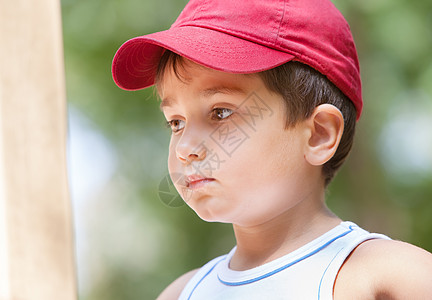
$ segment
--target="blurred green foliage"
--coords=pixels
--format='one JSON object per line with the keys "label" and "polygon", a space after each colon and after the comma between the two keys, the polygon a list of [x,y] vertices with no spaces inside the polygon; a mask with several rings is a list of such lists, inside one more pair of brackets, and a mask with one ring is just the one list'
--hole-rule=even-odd
{"label": "blurred green foliage", "polygon": [[[132,238],[141,239],[145,249],[154,249],[150,262],[137,259],[133,265],[111,260],[109,256],[94,254],[103,267],[101,272],[91,271],[92,285],[79,293],[82,300],[154,299],[167,284],[186,271],[200,266],[211,258],[229,251],[235,242],[229,225],[204,223],[188,207],[172,208],[165,206],[158,198],[158,185],[167,172],[166,161],[169,136],[152,89],[135,92],[126,92],[116,87],[112,80],[110,70],[114,53],[123,42],[132,37],[166,29],[170,26],[186,3],[186,0],[90,0],[62,0],[62,7],[68,102],[93,121],[114,148],[119,160],[116,172],[110,184],[120,190],[115,201],[123,203],[126,208],[142,217],[140,225],[147,229],[144,235],[141,230],[127,232]],[[432,119],[432,2],[428,0],[334,0],[335,4],[350,22],[359,53],[362,73],[365,109],[358,126],[356,140],[352,154],[330,187],[328,193],[328,205],[343,219],[354,221],[366,229],[387,234],[393,238],[407,241],[432,251],[432,126],[412,126],[410,119],[422,114]],[[397,151],[401,144],[391,142],[400,134],[409,145],[407,156],[415,156],[420,147],[430,147],[429,156],[420,161],[422,168],[398,168],[398,163],[408,160]],[[384,129],[402,117],[409,112],[408,125],[393,137]],[[409,138],[418,135],[430,144],[411,144]],[[396,159],[392,159],[386,149],[394,150]],[[149,232],[156,236],[147,241]],[[123,248],[126,255],[131,249]],[[387,149],[382,143],[388,140]]]}

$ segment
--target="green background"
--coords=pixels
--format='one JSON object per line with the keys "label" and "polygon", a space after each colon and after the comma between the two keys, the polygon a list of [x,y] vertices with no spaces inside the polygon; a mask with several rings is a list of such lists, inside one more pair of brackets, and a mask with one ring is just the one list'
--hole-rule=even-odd
{"label": "green background", "polygon": [[[77,111],[90,125],[86,128],[105,140],[115,164],[103,186],[85,198],[79,207],[75,207],[77,241],[85,251],[78,255],[80,300],[111,300],[154,299],[166,285],[184,272],[200,266],[211,258],[226,253],[235,244],[230,225],[202,222],[187,206],[169,207],[160,200],[158,193],[159,184],[168,173],[166,163],[169,134],[152,89],[135,92],[126,92],[116,87],[112,80],[110,71],[113,54],[124,41],[136,36],[167,29],[175,19],[187,1],[183,0],[62,0],[62,7],[67,93],[70,110]],[[339,0],[334,2],[349,21],[358,49],[361,67],[365,108],[358,126],[355,144],[350,157],[329,188],[327,199],[329,207],[343,219],[353,221],[371,231],[384,233],[395,239],[405,240],[428,250],[432,250],[432,11],[432,2],[428,0]],[[86,151],[87,158],[91,160],[97,153],[89,147]],[[71,134],[70,144],[77,143]]]}

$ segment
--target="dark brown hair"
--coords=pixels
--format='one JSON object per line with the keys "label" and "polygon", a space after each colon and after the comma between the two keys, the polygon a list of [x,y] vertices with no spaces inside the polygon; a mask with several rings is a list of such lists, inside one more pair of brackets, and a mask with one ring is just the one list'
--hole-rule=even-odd
{"label": "dark brown hair", "polygon": [[[329,184],[337,171],[343,163],[348,155],[352,147],[355,130],[356,120],[356,110],[352,102],[331,82],[323,75],[314,69],[302,63],[291,61],[280,66],[261,72],[257,73],[270,91],[280,94],[285,101],[286,113],[286,120],[285,129],[291,128],[299,122],[304,120],[310,117],[316,107],[322,104],[332,104],[340,110],[344,119],[344,131],[337,150],[332,158],[323,165],[322,169],[325,186]],[[170,51],[166,50],[162,56],[159,63],[156,75],[156,89],[161,81],[167,68],[171,68],[179,79],[183,79],[178,69],[184,67],[182,57]]]}

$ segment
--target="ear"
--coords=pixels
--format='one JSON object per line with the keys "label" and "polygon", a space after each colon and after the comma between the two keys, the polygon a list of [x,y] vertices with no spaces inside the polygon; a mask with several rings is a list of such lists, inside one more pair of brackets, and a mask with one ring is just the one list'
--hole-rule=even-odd
{"label": "ear", "polygon": [[338,108],[330,104],[322,104],[315,108],[314,112],[306,122],[309,134],[305,152],[305,158],[310,164],[315,166],[322,165],[332,158],[338,147],[344,128],[344,122],[342,114]]}

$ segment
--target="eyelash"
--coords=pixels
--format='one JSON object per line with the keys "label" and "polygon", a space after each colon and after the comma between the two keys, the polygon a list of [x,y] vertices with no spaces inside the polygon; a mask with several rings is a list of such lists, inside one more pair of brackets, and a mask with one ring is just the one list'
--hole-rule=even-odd
{"label": "eyelash", "polygon": [[166,123],[166,127],[172,130],[172,132],[175,132],[173,133],[180,131],[178,130],[174,130],[173,127],[174,126],[173,123],[181,120],[174,119],[174,120],[167,121]]}
{"label": "eyelash", "polygon": [[[219,121],[228,119],[229,118],[230,118],[234,111],[232,109],[226,108],[215,108],[213,109],[212,110],[210,114],[213,121],[214,120],[219,120]],[[222,110],[226,110],[231,112],[227,117],[223,118],[215,117],[216,112],[219,111],[224,111]]]}
{"label": "eyelash", "polygon": [[[210,113],[211,118],[212,120],[221,121],[225,120],[231,117],[231,115],[235,112],[231,109],[225,108],[214,108]],[[182,120],[174,119],[166,122],[166,127],[169,128],[175,133],[181,130],[181,129],[176,130],[174,129],[173,128],[175,122],[179,122]],[[223,111],[226,110],[227,110],[231,112],[228,116],[224,118],[220,118],[216,116],[217,112]]]}

